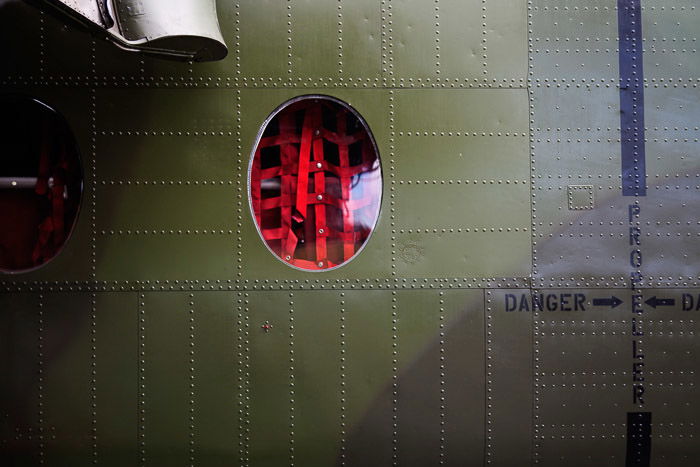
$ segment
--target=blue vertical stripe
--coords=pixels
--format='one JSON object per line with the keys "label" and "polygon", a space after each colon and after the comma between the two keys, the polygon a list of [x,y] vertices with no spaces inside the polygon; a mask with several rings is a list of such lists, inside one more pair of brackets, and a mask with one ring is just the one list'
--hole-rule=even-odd
{"label": "blue vertical stripe", "polygon": [[622,186],[623,196],[646,196],[645,137],[644,106],[644,86],[641,0],[617,0],[618,12],[620,95],[621,160]]}

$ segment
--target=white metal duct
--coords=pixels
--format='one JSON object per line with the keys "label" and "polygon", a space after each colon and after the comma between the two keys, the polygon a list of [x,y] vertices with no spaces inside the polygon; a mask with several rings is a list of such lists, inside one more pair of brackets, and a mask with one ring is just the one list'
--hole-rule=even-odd
{"label": "white metal duct", "polygon": [[221,33],[216,10],[216,0],[44,0],[80,21],[94,31],[101,31],[114,43],[125,50],[151,53],[174,58],[197,61],[205,61],[220,60],[226,56],[227,48]]}

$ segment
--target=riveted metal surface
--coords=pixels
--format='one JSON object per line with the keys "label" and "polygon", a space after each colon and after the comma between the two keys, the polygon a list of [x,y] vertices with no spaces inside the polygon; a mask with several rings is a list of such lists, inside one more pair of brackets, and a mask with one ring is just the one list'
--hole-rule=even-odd
{"label": "riveted metal surface", "polygon": [[[91,330],[94,349],[90,349],[96,357],[92,377],[95,381],[95,399],[91,401],[97,407],[92,407],[94,411],[93,426],[96,432],[95,445],[91,453],[100,463],[111,466],[126,465],[138,465],[140,456],[139,437],[142,415],[140,411],[145,409],[142,405],[140,377],[139,371],[142,358],[139,339],[141,324],[139,320],[140,298],[137,293],[121,292],[117,293],[95,293],[90,312],[95,316],[95,325]],[[79,311],[85,315],[89,311],[83,308]]]}
{"label": "riveted metal surface", "polygon": [[[61,15],[47,13],[42,16],[41,27],[43,48],[42,61],[43,75],[58,80],[64,79],[70,76],[78,79],[89,76],[92,69],[92,51],[93,41],[86,39],[84,32],[73,27],[66,26]],[[72,50],[70,54],[63,53],[68,49]]]}
{"label": "riveted metal surface", "polygon": [[526,1],[494,0],[481,0],[482,36],[482,50],[486,56],[482,65],[486,72],[482,78],[482,86],[488,82],[489,86],[508,87],[526,87],[526,78],[528,63],[527,57],[528,51],[528,23],[525,19],[527,15],[527,5]]}
{"label": "riveted metal surface", "polygon": [[23,294],[0,294],[0,319],[3,335],[3,342],[1,359],[6,376],[0,386],[3,395],[1,404],[2,428],[0,442],[2,442],[2,457],[17,465],[36,465],[44,451],[43,419],[41,401],[43,393],[42,381],[38,378],[39,372],[43,370],[44,361],[42,354],[39,310],[40,296],[34,292]]}
{"label": "riveted metal surface", "polygon": [[[0,457],[14,465],[58,464],[319,465],[626,465],[627,412],[652,412],[650,466],[698,464],[697,318],[700,300],[698,198],[698,6],[689,0],[641,2],[642,54],[619,32],[635,1],[621,2],[626,16],[611,1],[531,0],[240,1],[216,5],[229,56],[216,63],[180,63],[126,53],[22,2],[0,2],[0,29],[6,55],[0,76],[1,91],[34,95],[66,115],[80,146],[86,180],[82,210],[73,236],[57,259],[29,274],[0,276],[0,369],[7,383],[0,384]],[[349,103],[367,121],[379,148],[384,180],[382,209],[375,233],[359,257],[335,271],[314,274],[286,267],[266,250],[249,211],[247,169],[258,132],[268,114],[287,100],[305,94],[327,94]],[[645,145],[646,196],[623,196],[623,168],[639,167],[642,137]],[[620,116],[640,111],[621,104],[621,93],[644,91],[644,119],[630,140]],[[636,86],[619,61],[642,59],[644,74]],[[634,159],[625,159],[622,146],[636,144]]]}
{"label": "riveted metal surface", "polygon": [[170,293],[141,294],[139,314],[139,403],[143,411],[139,422],[140,458],[139,464],[144,465],[151,462],[162,464],[175,462],[179,459],[188,459],[191,463],[192,448],[196,447],[194,414],[190,410],[195,400],[196,370],[193,355],[196,355],[194,304],[191,293]]}
{"label": "riveted metal surface", "polygon": [[71,294],[42,295],[40,304],[43,316],[40,334],[42,338],[43,352],[46,356],[43,366],[42,400],[43,404],[42,430],[45,443],[45,454],[42,458],[49,464],[77,465],[90,463],[92,459],[93,438],[92,427],[94,409],[88,402],[76,407],[66,401],[67,395],[77,400],[90,401],[94,388],[91,364],[93,360],[93,355],[91,338],[92,316],[85,311],[91,309],[92,294]]}
{"label": "riveted metal surface", "polygon": [[[291,53],[291,58],[287,56],[287,77],[293,81],[312,81],[328,77],[337,81],[338,70],[342,67],[338,66],[339,50],[339,42],[338,11],[336,2],[316,2],[312,0],[294,0],[287,5],[287,12],[292,14],[285,18],[292,23],[280,29],[287,33],[287,51]],[[363,47],[362,41],[358,46]],[[361,4],[369,2],[357,2]]]}
{"label": "riveted metal surface", "polygon": [[[248,437],[249,441],[245,465],[275,465],[290,463],[294,452],[294,427],[295,389],[294,370],[295,366],[294,311],[294,293],[287,291],[263,293],[244,293],[244,300],[250,324],[248,337],[250,342],[248,387],[249,401],[249,417],[246,422],[249,427]],[[261,326],[267,322],[272,326],[268,333]]]}
{"label": "riveted metal surface", "polygon": [[239,46],[241,78],[242,82],[277,82],[290,80],[293,44],[290,37],[292,18],[292,1],[281,2],[272,0],[266,0],[262,2],[238,2],[240,37]]}
{"label": "riveted metal surface", "polygon": [[405,0],[387,2],[387,16],[391,25],[389,40],[390,53],[389,76],[392,82],[400,86],[420,87],[425,86],[459,87],[483,83],[501,86],[519,86],[523,83],[526,67],[525,54],[526,34],[524,16],[525,2],[509,3],[501,1],[461,2],[450,0],[427,2]]}
{"label": "riveted metal surface", "polygon": [[[126,86],[144,82],[148,77],[150,82],[150,77],[146,73],[147,68],[158,59],[136,54],[125,54],[113,44],[106,40],[93,39],[93,72],[98,80],[102,80],[112,86]],[[175,76],[163,77],[163,82],[167,82],[169,86],[176,81]],[[160,77],[153,77],[155,82],[161,82]],[[180,63],[181,67],[186,65]]]}
{"label": "riveted metal surface", "polygon": [[641,326],[645,335],[640,337],[642,350],[645,354],[646,380],[649,390],[655,394],[654,398],[648,402],[648,409],[655,414],[655,425],[659,438],[655,445],[655,451],[652,455],[652,462],[670,465],[681,465],[688,462],[693,462],[700,455],[696,441],[700,436],[700,431],[697,422],[700,412],[700,407],[697,402],[700,382],[698,377],[697,358],[700,347],[697,341],[698,325],[697,316],[699,289],[645,289],[643,299],[649,313]]}
{"label": "riveted metal surface", "polygon": [[[397,184],[406,184],[410,181],[438,180],[453,184],[464,183],[468,180],[486,181],[509,179],[513,184],[517,179],[529,178],[529,156],[527,148],[527,135],[522,133],[510,133],[499,136],[483,136],[479,133],[455,132],[441,132],[439,136],[432,133],[407,131],[399,131],[396,137],[396,149],[405,163],[396,166],[395,173]],[[459,179],[455,175],[464,175]]]}
{"label": "riveted metal surface", "polygon": [[348,290],[341,293],[339,328],[341,339],[339,343],[341,355],[340,363],[342,380],[338,382],[340,388],[338,396],[344,409],[339,416],[340,445],[338,465],[363,465],[369,459],[383,465],[391,465],[393,452],[392,440],[393,436],[392,420],[394,362],[394,330],[398,316],[391,291],[360,291]]}
{"label": "riveted metal surface", "polygon": [[536,372],[533,368],[537,357],[537,348],[533,343],[533,314],[526,312],[508,312],[505,303],[507,294],[518,295],[529,294],[529,290],[502,290],[486,290],[485,295],[485,363],[486,413],[484,455],[487,464],[502,465],[524,464],[533,462],[532,442],[536,437],[537,418],[533,417],[533,406],[536,410],[538,402]]}
{"label": "riveted metal surface", "polygon": [[[107,88],[97,90],[97,100],[103,103],[97,110],[100,128],[110,134],[115,133],[146,137],[153,136],[153,132],[166,135],[189,136],[196,132],[216,137],[229,136],[235,124],[229,109],[233,102],[231,93],[217,89],[196,89],[184,91],[173,89],[123,89]],[[159,109],[157,116],[148,106]]]}
{"label": "riveted metal surface", "polygon": [[[199,292],[190,297],[190,326],[194,328],[188,342],[193,352],[190,356],[194,388],[190,388],[190,414],[193,419],[190,430],[191,450],[190,456],[195,464],[212,464],[230,462],[239,439],[240,403],[238,380],[239,370],[245,370],[238,357],[236,337],[238,326],[238,318],[234,312],[241,297],[238,293],[219,292],[207,293]],[[224,372],[219,371],[221,367],[228,369]]]}
{"label": "riveted metal surface", "polygon": [[472,80],[482,78],[483,61],[481,15],[481,6],[478,1],[461,5],[457,2],[446,0],[435,2],[426,2],[418,0],[390,1],[393,27],[392,42],[393,68],[393,78],[400,82],[419,83],[432,83],[438,78],[452,81],[454,77]]}
{"label": "riveted metal surface", "polygon": [[[347,378],[344,374],[340,342],[342,297],[338,291],[298,291],[292,298],[294,310],[287,316],[278,310],[275,325],[267,334],[285,332],[289,326],[293,335],[293,344],[290,348],[290,367],[293,359],[293,370],[290,377],[290,395],[293,399],[293,410],[290,414],[290,422],[293,426],[293,461],[299,465],[333,465],[337,460],[340,436],[340,422],[346,411],[340,408],[345,406],[339,393]],[[284,319],[290,319],[288,326]],[[265,332],[258,328],[255,332]]]}
{"label": "riveted metal surface", "polygon": [[[537,385],[540,401],[537,408],[543,431],[542,450],[550,450],[550,457],[558,448],[551,441],[551,426],[574,424],[609,424],[615,422],[615,410],[626,403],[630,392],[627,387],[628,379],[627,363],[631,354],[630,317],[623,308],[597,307],[592,304],[591,297],[616,297],[629,305],[632,293],[625,290],[576,290],[587,297],[576,311],[570,303],[567,311],[558,306],[553,310],[546,307],[535,316],[537,349],[539,356],[537,360],[537,371],[540,376]],[[542,289],[537,291],[547,296],[552,295],[558,299],[566,291]],[[564,387],[570,388],[566,391],[560,391]],[[604,456],[609,453],[597,453]]]}
{"label": "riveted metal surface", "polygon": [[[484,353],[483,291],[432,291],[428,293],[417,291],[399,291],[396,296],[398,316],[396,325],[397,363],[398,375],[394,408],[396,416],[396,461],[401,465],[424,465],[449,462],[456,465],[467,462],[481,463],[483,454],[484,390],[482,385],[471,385],[468,381],[483,377],[484,369],[483,360],[470,358]],[[427,426],[433,427],[430,431],[422,429]]]}
{"label": "riveted metal surface", "polygon": [[531,1],[531,58],[536,72],[534,81],[554,84],[574,81],[599,83],[599,85],[616,87],[618,75],[617,26],[617,11],[614,3],[603,0],[594,0],[581,4],[574,1]]}
{"label": "riveted metal surface", "polygon": [[487,359],[480,359],[475,356],[486,352],[486,315],[483,290],[441,290],[438,295],[440,329],[438,345],[440,356],[440,405],[439,410],[441,421],[439,456],[441,462],[446,465],[458,465],[470,462],[483,463],[485,454],[483,448],[488,433],[480,428],[485,425],[488,410],[485,403],[487,396],[487,387],[481,380],[486,373]]}
{"label": "riveted metal surface", "polygon": [[696,82],[699,75],[700,67],[697,58],[697,22],[700,18],[700,11],[697,4],[689,0],[681,0],[669,3],[658,0],[651,0],[644,3],[646,15],[642,19],[642,27],[645,44],[645,72],[650,82]]}

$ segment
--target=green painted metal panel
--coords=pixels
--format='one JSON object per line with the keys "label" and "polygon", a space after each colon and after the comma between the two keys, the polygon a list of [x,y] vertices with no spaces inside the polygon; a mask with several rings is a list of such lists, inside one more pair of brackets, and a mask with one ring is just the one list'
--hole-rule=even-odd
{"label": "green painted metal panel", "polygon": [[288,50],[292,55],[290,68],[293,72],[288,76],[295,82],[305,81],[329,78],[336,79],[338,74],[340,53],[338,5],[333,2],[318,2],[311,0],[294,0],[288,4],[292,8],[287,10],[291,15],[291,24],[288,28]]}
{"label": "green painted metal panel", "polygon": [[466,132],[498,136],[498,133],[524,133],[528,132],[527,92],[523,90],[499,89],[478,90],[470,89],[452,89],[448,90],[426,89],[424,90],[399,90],[395,92],[395,127],[398,132],[404,131],[436,133]]}
{"label": "green painted metal panel", "polygon": [[174,292],[145,294],[140,294],[139,317],[139,409],[139,443],[141,459],[157,464],[173,464],[185,459],[193,463],[196,459],[196,436],[195,399],[196,389],[196,321],[192,294]]}
{"label": "green painted metal panel", "polygon": [[571,2],[556,2],[544,1],[534,2],[532,20],[532,63],[537,75],[560,81],[575,77],[576,81],[590,81],[602,83],[614,83],[619,78],[617,44],[617,11],[614,4],[605,1],[595,0],[582,5]]}
{"label": "green painted metal panel", "polygon": [[441,351],[440,342],[444,342],[440,333],[440,317],[438,292],[398,291],[396,295],[397,319],[395,326],[396,373],[398,377],[394,395],[395,399],[393,406],[396,426],[395,428],[396,464],[413,466],[434,463],[439,459],[442,452],[440,427],[441,385],[442,373],[439,368]]}
{"label": "green painted metal panel", "polygon": [[392,408],[392,386],[395,364],[393,340],[398,312],[396,308],[394,292],[383,290],[368,291],[348,290],[341,293],[342,337],[341,343],[345,361],[344,380],[345,420],[339,458],[347,465],[366,465],[372,462],[382,465],[389,465],[392,461],[392,433],[393,429]]}
{"label": "green painted metal panel", "polygon": [[[536,108],[544,108],[548,110],[543,112],[534,111],[533,122],[533,128],[538,135],[540,132],[561,131],[573,138],[579,138],[578,133],[584,131],[599,131],[598,128],[604,129],[614,129],[619,127],[619,90],[614,87],[597,88],[580,85],[573,86],[567,85],[540,87],[533,90],[532,94]],[[593,94],[596,98],[592,99]]]}
{"label": "green painted metal panel", "polygon": [[[653,412],[652,465],[694,465],[697,461],[696,311],[684,293],[699,301],[697,263],[697,67],[694,32],[698,11],[692,1],[643,1],[648,196],[643,200],[620,196],[619,36],[615,2],[560,0],[458,2],[454,0],[256,1],[218,2],[219,19],[231,52],[224,61],[204,64],[171,62],[121,51],[18,1],[0,6],[0,34],[7,46],[2,91],[33,94],[64,113],[74,130],[84,156],[86,195],[75,235],[55,261],[32,273],[0,277],[0,368],[7,382],[0,385],[0,455],[12,465],[79,464],[96,459],[99,464],[306,465],[472,464],[513,465],[625,465],[626,412],[640,409],[631,403],[633,318],[644,322],[646,408]],[[377,140],[384,169],[384,200],[376,232],[358,258],[334,271],[315,274],[290,269],[266,250],[254,226],[246,198],[249,155],[263,120],[284,100],[310,93],[329,94],[351,104],[367,121]],[[675,301],[635,316],[631,310],[628,206],[640,206],[645,278],[643,301],[653,296]],[[506,297],[539,294],[584,293],[590,308],[585,311],[506,311]],[[616,295],[624,304],[613,310],[594,309],[591,299]],[[550,289],[505,289],[511,281]]]}
{"label": "green painted metal panel", "polygon": [[136,292],[95,293],[94,331],[96,363],[95,370],[96,422],[94,426],[97,432],[96,447],[98,463],[113,466],[138,464],[140,457],[139,443],[140,407],[139,369],[142,356],[139,355],[139,297]]}
{"label": "green painted metal panel", "polygon": [[594,135],[585,139],[580,138],[577,131],[551,129],[538,132],[534,144],[534,153],[538,156],[533,168],[534,181],[537,186],[557,183],[563,185],[571,184],[600,186],[606,191],[610,192],[607,196],[618,195],[620,183],[619,179],[620,155],[619,142],[609,129],[597,129]]}
{"label": "green painted metal panel", "polygon": [[[629,331],[631,294],[628,290],[610,289],[580,289],[575,292],[585,295],[584,309],[561,311],[561,304],[556,311],[543,310],[535,315],[535,348],[538,354],[535,363],[537,400],[534,413],[538,417],[541,440],[538,447],[539,458],[546,466],[565,462],[575,465],[624,465],[624,453],[616,439],[626,438],[624,410],[634,410],[632,404],[631,372],[623,369],[627,366],[631,370],[633,337]],[[613,296],[622,300],[622,306],[611,312],[611,308],[594,305],[593,300]],[[571,292],[567,290],[538,290],[545,295],[553,294],[560,303],[561,294]],[[593,440],[598,448],[592,451],[588,447]]]}
{"label": "green painted metal panel", "polygon": [[529,12],[529,8],[533,2],[527,2],[523,0],[487,0],[481,2],[482,10],[481,14],[482,26],[482,45],[486,56],[482,63],[486,64],[486,72],[484,76],[493,83],[495,79],[499,86],[523,86],[526,78],[528,69],[529,21],[525,20]]}
{"label": "green painted metal panel", "polygon": [[233,136],[214,136],[208,135],[184,137],[178,136],[128,136],[104,135],[100,134],[96,140],[100,155],[98,177],[101,183],[108,185],[137,181],[162,182],[169,186],[171,181],[175,184],[198,181],[215,182],[218,186],[222,180],[228,185],[237,178],[237,160],[233,152],[234,140]]}
{"label": "green painted metal panel", "polygon": [[[231,200],[235,197],[233,185],[203,181],[168,184],[154,183],[147,180],[139,183],[115,184],[99,185],[97,195],[106,214],[97,218],[97,230],[116,231],[138,230],[151,232],[165,230],[187,231],[228,232],[234,222],[234,211],[231,207]],[[173,200],[178,200],[177,207],[173,206]]]}
{"label": "green painted metal panel", "polygon": [[290,54],[294,45],[289,38],[291,27],[290,23],[292,11],[290,2],[281,2],[273,0],[253,1],[240,2],[239,12],[240,44],[240,68],[242,72],[240,77],[242,84],[254,83],[288,81],[291,77],[291,70],[292,60]]}
{"label": "green painted metal panel", "polygon": [[148,135],[163,133],[167,135],[185,136],[192,135],[196,132],[221,133],[227,134],[235,129],[235,118],[231,109],[234,104],[234,95],[230,90],[218,89],[189,89],[185,92],[175,89],[153,89],[105,88],[96,90],[96,117],[100,123],[100,127],[110,132],[136,133]]}
{"label": "green painted metal panel", "polygon": [[236,336],[240,327],[237,314],[237,301],[241,298],[241,294],[224,292],[202,292],[194,294],[193,300],[194,304],[194,396],[192,405],[194,421],[194,449],[195,463],[207,465],[235,463],[238,458],[238,445],[241,433],[240,414],[241,405],[243,401],[239,378],[245,369],[238,354]]}
{"label": "green painted metal panel", "polygon": [[499,180],[523,183],[529,188],[530,182],[529,177],[530,165],[527,136],[520,134],[516,136],[455,136],[438,136],[401,132],[396,139],[396,152],[401,163],[395,166],[395,176],[399,185],[408,181],[453,181],[453,183],[477,180],[482,181]]}
{"label": "green painted metal panel", "polygon": [[44,366],[40,363],[39,346],[39,307],[40,299],[37,293],[8,294],[4,293],[0,295],[0,327],[2,333],[0,360],[5,371],[1,388],[0,413],[2,417],[0,436],[2,447],[2,456],[7,462],[17,466],[25,466],[36,465],[44,452],[45,440],[43,433],[44,424],[40,406],[42,391],[40,387],[39,372]]}
{"label": "green painted metal panel", "polygon": [[[91,74],[93,65],[92,60],[92,50],[94,41],[86,37],[85,31],[81,30],[79,25],[65,23],[60,15],[43,14],[40,33],[44,43],[42,59],[43,76],[60,81],[70,76],[78,76],[85,77]],[[72,53],[64,53],[69,49]]]}
{"label": "green painted metal panel", "polygon": [[139,80],[149,82],[173,82],[172,76],[177,76],[180,85],[184,81],[191,82],[194,78],[192,71],[194,68],[190,62],[170,60],[164,60],[157,57],[143,56],[140,64],[139,73]]}
{"label": "green painted metal panel", "polygon": [[481,6],[476,2],[467,3],[456,1],[425,2],[418,0],[391,1],[391,15],[389,19],[391,25],[389,58],[390,76],[400,83],[416,84],[434,82],[438,79],[451,81],[458,77],[460,81],[482,78],[481,60],[482,48]]}
{"label": "green painted metal panel", "polygon": [[528,289],[513,290],[500,289],[486,291],[485,301],[486,309],[486,351],[485,355],[486,361],[485,386],[487,396],[486,409],[486,462],[497,465],[532,464],[537,458],[533,456],[533,440],[537,440],[538,433],[535,428],[540,424],[540,420],[533,418],[533,409],[537,404],[537,383],[534,372],[538,350],[533,335],[533,314],[525,312],[505,312],[505,297],[506,293],[521,294],[530,294]]}
{"label": "green painted metal panel", "polygon": [[441,332],[445,334],[444,341],[440,350],[443,377],[441,394],[445,401],[441,400],[441,434],[444,439],[443,443],[444,461],[446,465],[461,465],[471,462],[482,465],[484,461],[484,447],[486,434],[482,428],[486,420],[486,389],[482,380],[485,373],[487,363],[485,358],[485,306],[483,290],[461,290],[447,289],[439,292],[439,296]]}
{"label": "green painted metal panel", "polygon": [[344,80],[356,83],[361,82],[363,86],[378,81],[382,75],[382,30],[383,20],[382,9],[377,7],[377,2],[372,0],[340,0],[337,6],[337,25],[340,32],[338,39],[338,57],[337,64],[332,65],[331,69],[339,69],[339,73]]}
{"label": "green painted metal panel", "polygon": [[[144,70],[144,62],[148,61],[149,59],[139,54],[125,54],[110,42],[106,40],[95,40],[95,50],[94,69],[97,76],[102,79],[105,79],[116,84],[122,84],[133,83],[137,80],[145,79]],[[168,78],[167,81],[170,82],[176,80]]]}
{"label": "green painted metal panel", "polygon": [[[233,277],[235,269],[235,246],[232,235],[226,233],[177,233],[175,230],[173,234],[128,234],[121,235],[99,234],[96,241],[98,254],[96,262],[96,276],[97,280],[116,281],[156,281],[191,280],[192,276],[204,280]],[[138,264],[120,261],[126,257],[138,257],[142,259]]]}
{"label": "green painted metal panel", "polygon": [[[526,230],[529,219],[529,186],[521,180],[516,185],[513,181],[501,180],[478,180],[475,184],[473,179],[460,184],[455,183],[451,184],[444,180],[424,180],[420,183],[402,184],[395,190],[397,203],[396,216],[397,226],[402,228],[437,229],[461,227],[476,229],[495,227],[500,228],[518,227]],[[498,202],[491,202],[492,210],[483,210],[484,204],[498,197]]]}
{"label": "green painted metal panel", "polygon": [[54,465],[88,465],[93,459],[96,432],[92,432],[96,399],[95,375],[91,374],[96,370],[96,355],[92,349],[95,344],[92,340],[95,327],[91,294],[81,293],[50,294],[40,299],[43,316],[40,334],[45,356],[42,371],[44,378],[42,386],[43,416],[43,427],[45,439],[45,462]]}
{"label": "green painted metal panel", "polygon": [[483,292],[479,290],[467,291],[424,291],[412,290],[397,292],[398,321],[396,333],[398,374],[395,413],[397,417],[397,461],[402,465],[428,465],[449,460],[456,465],[470,462],[483,463],[483,439],[481,430],[473,430],[474,426],[483,427],[485,394],[481,385],[468,384],[470,378],[482,379],[484,372],[484,359]]}
{"label": "green painted metal panel", "polygon": [[289,349],[294,351],[294,387],[293,419],[294,461],[300,465],[317,466],[332,465],[336,464],[341,441],[341,434],[344,411],[341,391],[344,387],[346,380],[341,359],[343,347],[340,326],[344,323],[339,319],[343,316],[340,291],[297,291],[292,298],[293,304],[294,331],[293,344]]}
{"label": "green painted metal panel", "polygon": [[612,40],[618,36],[616,6],[604,0],[593,0],[584,5],[568,0],[561,1],[537,0],[533,2],[533,29],[536,37],[546,37],[563,39],[567,37],[591,38],[595,37]]}
{"label": "green painted metal panel", "polygon": [[525,277],[530,271],[531,255],[527,248],[530,244],[530,237],[521,233],[499,233],[498,241],[494,239],[495,233],[479,231],[445,232],[441,229],[437,232],[396,234],[396,271],[402,277],[434,277],[439,273],[452,277],[482,278],[493,277]]}
{"label": "green painted metal panel", "polygon": [[[262,466],[273,466],[290,463],[294,454],[291,434],[296,396],[294,374],[294,369],[297,365],[294,353],[294,304],[294,293],[283,291],[262,293],[254,292],[244,294],[246,312],[249,318],[249,378],[247,384],[247,389],[250,399],[248,403],[248,416],[244,422],[249,426],[246,461],[251,465]],[[267,332],[261,327],[268,322],[273,327]]]}

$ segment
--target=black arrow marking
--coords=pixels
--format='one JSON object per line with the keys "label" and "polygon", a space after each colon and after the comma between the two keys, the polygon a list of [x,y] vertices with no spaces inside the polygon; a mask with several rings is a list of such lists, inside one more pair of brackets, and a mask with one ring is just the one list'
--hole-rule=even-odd
{"label": "black arrow marking", "polygon": [[612,298],[603,298],[593,299],[592,303],[593,303],[594,306],[608,306],[612,308],[614,308],[624,302],[618,298],[614,296],[610,297]]}
{"label": "black arrow marking", "polygon": [[675,305],[675,299],[659,299],[658,300],[656,296],[653,296],[653,297],[645,301],[646,304],[652,306],[653,308],[657,308],[657,306],[671,306]]}

